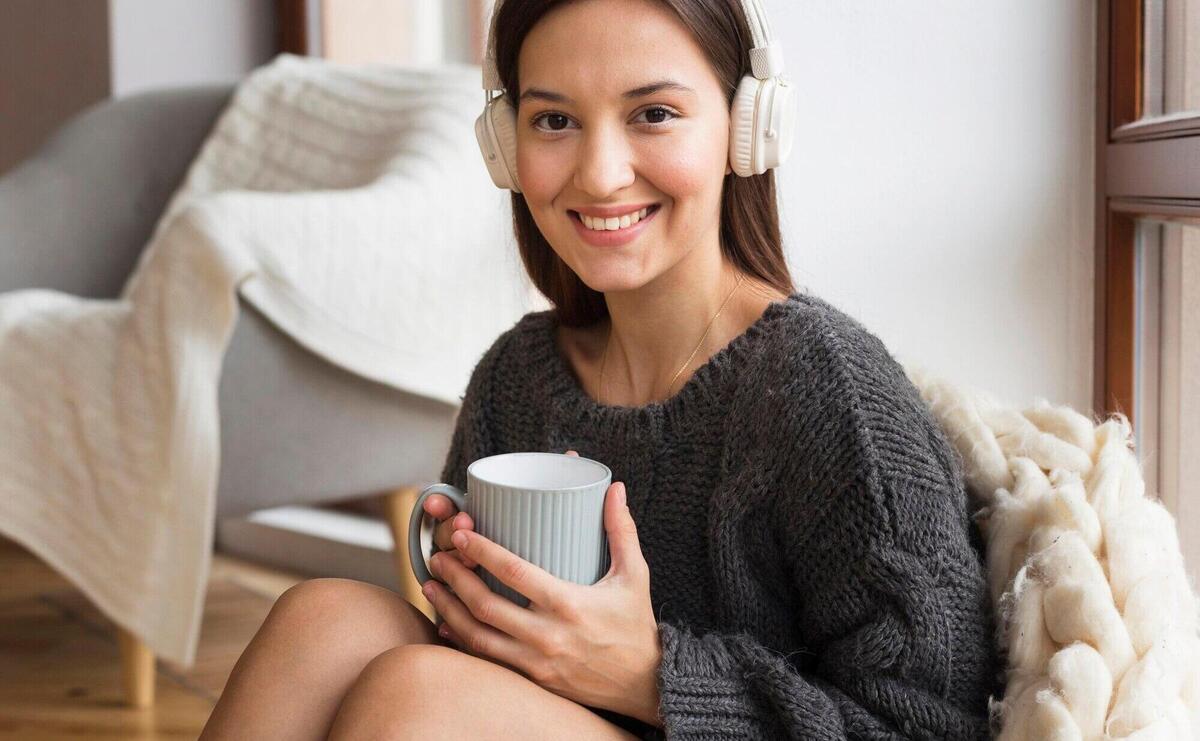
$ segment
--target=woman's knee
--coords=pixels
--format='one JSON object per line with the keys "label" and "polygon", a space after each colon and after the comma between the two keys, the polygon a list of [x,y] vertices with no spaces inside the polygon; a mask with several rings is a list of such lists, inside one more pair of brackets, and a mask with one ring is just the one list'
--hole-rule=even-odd
{"label": "woman's knee", "polygon": [[289,643],[303,644],[311,648],[325,647],[370,653],[363,661],[396,645],[436,641],[436,632],[431,622],[418,610],[397,594],[381,587],[356,580],[336,578],[315,578],[298,583],[283,593],[272,607],[262,629]]}
{"label": "woman's knee", "polygon": [[420,703],[427,697],[443,694],[450,685],[457,675],[459,682],[468,678],[462,676],[464,659],[470,658],[456,649],[440,645],[408,644],[394,647],[375,656],[363,669],[355,683],[355,689],[366,694],[395,693]]}
{"label": "woman's knee", "polygon": [[[427,728],[446,728],[445,710],[451,700],[473,682],[468,667],[464,662],[468,657],[455,649],[439,645],[411,644],[394,647],[377,655],[362,670],[347,693],[330,734],[331,739],[370,737],[406,737]],[[387,713],[377,712],[377,708],[387,708]]]}

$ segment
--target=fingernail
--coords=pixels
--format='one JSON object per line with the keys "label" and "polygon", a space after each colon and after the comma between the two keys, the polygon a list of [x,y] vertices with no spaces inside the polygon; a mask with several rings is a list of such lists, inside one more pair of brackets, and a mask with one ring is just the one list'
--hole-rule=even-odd
{"label": "fingernail", "polygon": [[428,599],[432,599],[434,592],[434,588],[432,584],[427,582],[422,588],[422,592]]}
{"label": "fingernail", "polygon": [[444,638],[449,638],[449,629],[444,625],[438,628],[438,634]]}
{"label": "fingernail", "polygon": [[452,542],[458,549],[464,548],[467,544],[468,539],[466,533],[460,530],[455,532],[451,537]]}

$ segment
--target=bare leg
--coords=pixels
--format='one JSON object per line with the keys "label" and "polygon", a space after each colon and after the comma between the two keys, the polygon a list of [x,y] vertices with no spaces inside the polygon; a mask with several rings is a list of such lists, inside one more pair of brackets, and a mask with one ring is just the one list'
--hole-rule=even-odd
{"label": "bare leg", "polygon": [[282,594],[235,666],[200,738],[204,741],[223,739],[325,739],[343,696],[372,659],[391,648],[412,643],[438,643],[434,624],[396,593],[374,585],[351,580],[322,578],[301,582]]}
{"label": "bare leg", "polygon": [[389,649],[370,662],[346,695],[330,732],[329,741],[355,741],[359,739],[418,739],[441,738],[534,739],[637,739],[634,735],[618,727],[583,706],[548,691],[518,673],[456,649],[440,645],[413,644]]}

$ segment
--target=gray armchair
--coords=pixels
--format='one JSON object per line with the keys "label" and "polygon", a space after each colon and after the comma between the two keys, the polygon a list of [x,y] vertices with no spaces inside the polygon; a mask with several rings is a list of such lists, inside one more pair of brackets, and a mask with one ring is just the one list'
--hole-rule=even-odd
{"label": "gray armchair", "polygon": [[[221,461],[217,498],[218,519],[278,505],[323,502],[384,493],[397,545],[405,546],[408,512],[420,486],[438,479],[459,407],[398,390],[355,376],[313,355],[275,327],[244,300],[224,360],[219,389]],[[0,177],[0,292],[29,288],[47,288],[91,298],[117,298],[166,203],[231,94],[230,86],[165,90],[102,103],[78,115],[57,132],[32,158]],[[154,657],[135,636],[121,633],[127,695],[132,705],[153,703]],[[405,596],[431,615],[407,566],[407,547],[398,547],[396,557]]]}

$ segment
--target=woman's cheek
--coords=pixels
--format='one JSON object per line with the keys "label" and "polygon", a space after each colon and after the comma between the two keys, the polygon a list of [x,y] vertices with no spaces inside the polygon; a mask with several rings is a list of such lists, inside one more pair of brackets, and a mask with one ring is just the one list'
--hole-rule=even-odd
{"label": "woman's cheek", "polygon": [[641,174],[654,183],[659,190],[676,199],[699,193],[711,186],[713,178],[713,166],[709,161],[713,155],[708,148],[694,145],[681,145],[677,142],[668,148],[658,148],[644,153],[641,159],[643,166]]}
{"label": "woman's cheek", "polygon": [[528,200],[538,203],[544,203],[552,199],[562,190],[569,175],[569,164],[566,150],[556,153],[534,144],[527,146],[518,146],[517,163],[518,175],[522,189]]}

